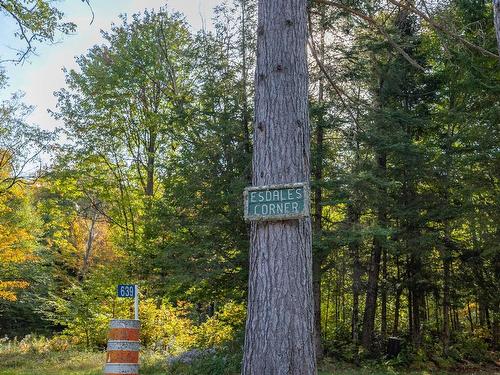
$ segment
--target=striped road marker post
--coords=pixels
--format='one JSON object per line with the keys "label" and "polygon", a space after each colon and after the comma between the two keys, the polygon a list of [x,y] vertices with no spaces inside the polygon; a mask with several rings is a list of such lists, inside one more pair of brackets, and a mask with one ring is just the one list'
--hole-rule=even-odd
{"label": "striped road marker post", "polygon": [[121,374],[134,375],[139,375],[139,354],[140,346],[139,337],[140,321],[135,320],[111,320],[110,324],[109,337],[107,348],[107,358],[104,370],[104,374],[109,375],[117,375]]}

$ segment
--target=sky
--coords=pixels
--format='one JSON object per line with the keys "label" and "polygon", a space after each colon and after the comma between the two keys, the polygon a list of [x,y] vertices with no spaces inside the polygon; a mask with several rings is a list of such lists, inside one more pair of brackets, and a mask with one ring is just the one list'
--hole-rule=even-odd
{"label": "sky", "polygon": [[[0,91],[0,99],[5,99],[11,92],[20,91],[25,92],[24,103],[35,106],[33,112],[27,119],[29,123],[37,125],[44,129],[50,130],[62,125],[50,116],[48,109],[55,110],[57,100],[52,94],[65,86],[63,67],[69,69],[76,68],[75,57],[84,54],[92,46],[103,42],[100,30],[109,30],[112,23],[119,23],[119,15],[125,13],[130,15],[148,9],[154,9],[158,10],[160,6],[167,6],[170,11],[175,10],[183,13],[194,31],[204,28],[210,29],[213,15],[213,8],[221,3],[221,0],[171,0],[167,1],[153,0],[90,0],[95,16],[94,20],[91,25],[92,14],[87,5],[80,0],[65,0],[57,3],[59,9],[65,13],[65,20],[73,22],[77,25],[77,30],[73,35],[60,36],[56,44],[37,45],[36,55],[31,55],[28,62],[16,65],[11,63],[4,64],[9,81],[9,85],[6,90]],[[14,38],[15,25],[13,21],[0,14],[0,59],[15,58],[15,52],[11,48],[23,48],[21,42]]]}

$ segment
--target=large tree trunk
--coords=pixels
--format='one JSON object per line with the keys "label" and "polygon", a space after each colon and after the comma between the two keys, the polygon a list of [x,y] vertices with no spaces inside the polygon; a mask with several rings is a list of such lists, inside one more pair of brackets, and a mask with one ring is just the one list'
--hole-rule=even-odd
{"label": "large tree trunk", "polygon": [[[248,308],[242,374],[247,375],[316,375],[313,311],[311,222],[309,217],[305,219],[270,222],[252,222],[251,230]],[[295,182],[309,181],[310,169],[310,135],[308,113],[308,92],[306,46],[307,20],[307,0],[260,0],[258,4],[258,23],[255,113],[253,168],[253,186]]]}

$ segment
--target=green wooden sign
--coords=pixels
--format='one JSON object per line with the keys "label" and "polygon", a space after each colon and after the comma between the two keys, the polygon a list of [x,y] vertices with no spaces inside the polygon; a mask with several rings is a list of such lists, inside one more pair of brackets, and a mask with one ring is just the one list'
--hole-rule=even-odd
{"label": "green wooden sign", "polygon": [[280,220],[295,219],[309,216],[310,200],[309,186],[305,183],[291,183],[293,184],[274,185],[255,187],[247,187],[244,192],[244,208],[245,220],[250,221],[263,221]]}

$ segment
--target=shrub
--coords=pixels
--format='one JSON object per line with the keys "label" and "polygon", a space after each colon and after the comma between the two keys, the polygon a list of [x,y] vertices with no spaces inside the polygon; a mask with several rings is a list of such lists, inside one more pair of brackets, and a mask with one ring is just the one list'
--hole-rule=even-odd
{"label": "shrub", "polygon": [[4,339],[0,340],[0,351],[6,353],[6,352],[19,353],[28,353],[39,354],[57,352],[61,352],[69,350],[75,344],[63,336],[55,336],[51,338],[47,338],[42,336],[32,335],[28,335],[19,341],[16,337],[12,340]]}
{"label": "shrub", "polygon": [[196,343],[194,323],[187,317],[188,313],[189,305],[176,308],[163,301],[159,303],[152,299],[146,299],[141,301],[140,311],[141,329],[141,337],[142,345],[160,351],[165,352],[170,355],[176,355],[192,347]]}
{"label": "shrub", "polygon": [[337,359],[341,359],[349,361],[353,360],[357,356],[357,352],[358,348],[352,344],[351,335],[350,325],[348,324],[341,325],[339,324],[332,330],[334,331],[328,333],[328,340],[326,340],[324,345],[325,351],[327,355]]}
{"label": "shrub", "polygon": [[190,356],[189,361],[183,360],[178,360],[170,361],[169,369],[170,373],[178,375],[229,375],[240,374],[242,353],[232,353],[223,348],[222,350],[218,351],[213,350],[197,351],[197,354]]}
{"label": "shrub", "polygon": [[195,332],[196,336],[196,346],[202,348],[220,347],[223,345],[228,343],[236,337],[238,333],[242,331],[244,326],[245,312],[244,306],[231,302],[223,306],[223,307],[220,311],[216,312],[214,316],[210,317],[206,321],[196,328]]}
{"label": "shrub", "polygon": [[483,363],[488,361],[488,345],[484,338],[479,334],[462,333],[464,334],[457,335],[455,344],[450,348],[450,354],[455,360],[460,361],[466,360],[471,361],[477,363]]}

